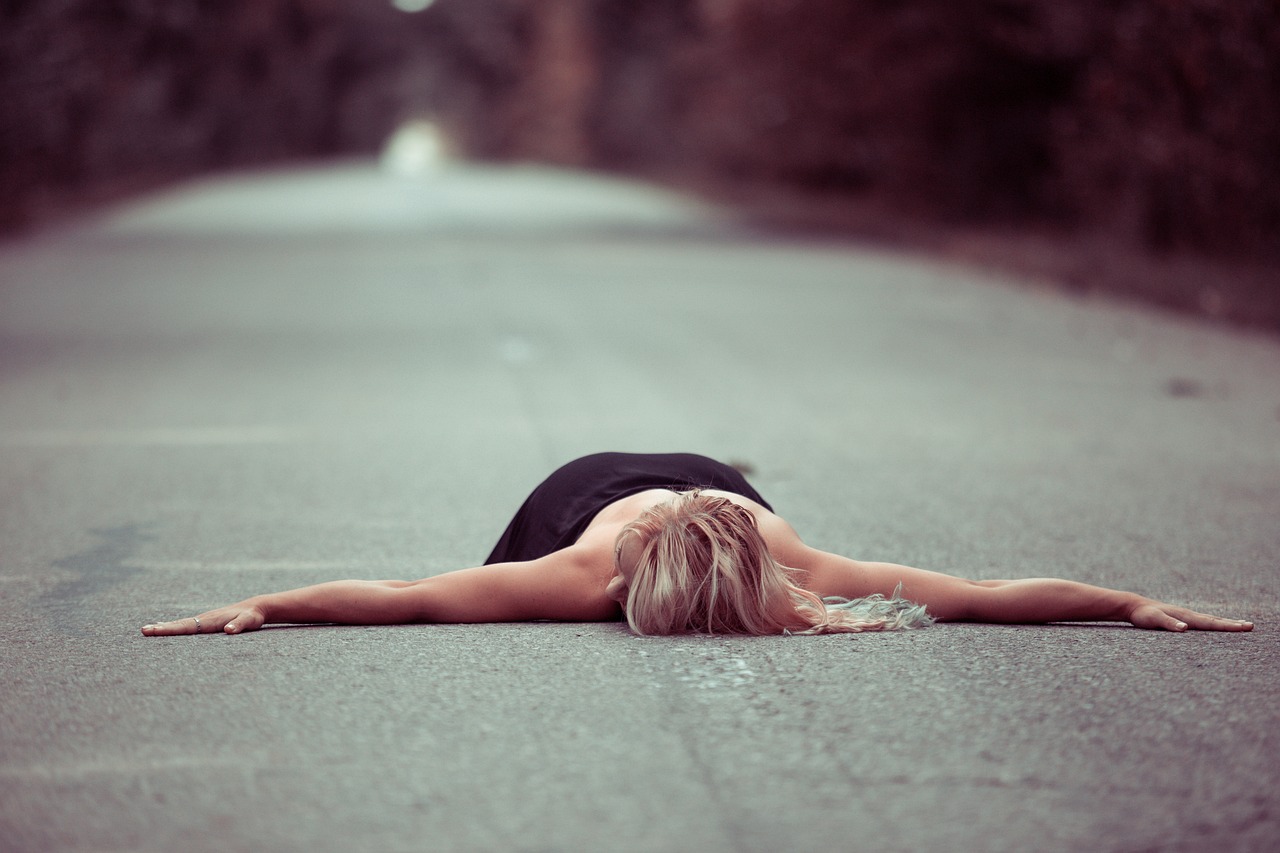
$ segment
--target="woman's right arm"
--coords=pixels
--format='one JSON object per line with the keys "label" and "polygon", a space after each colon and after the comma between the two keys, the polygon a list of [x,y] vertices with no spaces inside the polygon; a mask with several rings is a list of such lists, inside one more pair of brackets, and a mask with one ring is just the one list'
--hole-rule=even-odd
{"label": "woman's right arm", "polygon": [[618,605],[604,594],[608,577],[602,577],[590,554],[571,547],[530,562],[494,564],[456,571],[416,581],[378,581],[344,580],[259,596],[193,617],[143,626],[142,633],[148,637],[201,633],[244,633],[272,623],[331,623],[368,625],[430,622],[457,623],[524,621],[539,619],[562,621],[595,621],[616,618]]}
{"label": "woman's right arm", "polygon": [[424,589],[411,590],[409,583],[398,581],[338,580],[286,591],[256,596],[235,604],[202,613],[198,616],[143,626],[142,633],[147,636],[162,636],[201,633],[223,633],[234,634],[255,630],[269,623],[393,624],[420,621],[417,617],[425,603]]}

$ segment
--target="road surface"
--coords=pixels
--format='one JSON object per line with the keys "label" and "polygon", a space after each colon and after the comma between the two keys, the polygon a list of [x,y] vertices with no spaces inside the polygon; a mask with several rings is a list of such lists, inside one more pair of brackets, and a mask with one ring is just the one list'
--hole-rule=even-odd
{"label": "road surface", "polygon": [[[760,236],[720,213],[652,189],[547,169],[452,167],[412,178],[347,163],[197,182],[0,248],[0,721],[0,847],[7,851],[686,850],[1269,850],[1280,830],[1280,347],[1276,340],[867,247]],[[481,561],[525,493],[558,463],[605,449],[701,452],[750,467],[750,479],[812,545],[984,578],[1055,575],[1134,590],[1259,623],[1252,635],[1156,634],[1118,626],[939,626],[904,633],[810,638],[635,638],[618,624],[277,628],[239,637],[142,638],[137,627],[268,591],[336,578],[420,577]]]}

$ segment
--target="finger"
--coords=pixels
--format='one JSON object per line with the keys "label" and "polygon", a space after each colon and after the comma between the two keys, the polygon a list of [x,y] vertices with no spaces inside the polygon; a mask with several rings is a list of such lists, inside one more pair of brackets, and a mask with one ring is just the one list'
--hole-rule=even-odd
{"label": "finger", "polygon": [[1161,608],[1152,604],[1148,604],[1136,608],[1128,617],[1129,621],[1136,627],[1148,630],[1185,630],[1185,625]]}
{"label": "finger", "polygon": [[1177,632],[1185,631],[1189,627],[1186,623],[1163,607],[1154,605],[1147,605],[1136,610],[1133,615],[1132,620],[1136,626],[1151,630],[1163,630]]}
{"label": "finger", "polygon": [[[1232,619],[1199,612],[1187,608],[1163,605],[1153,608],[1155,612],[1147,611],[1147,615],[1152,617],[1145,627],[1162,628],[1168,630],[1184,630],[1229,631],[1237,632],[1252,631],[1253,623],[1246,620]],[[1180,629],[1172,622],[1185,626]]]}
{"label": "finger", "polygon": [[143,626],[142,633],[146,636],[168,636],[192,634],[204,631],[207,626],[198,621],[200,617],[189,617],[187,618]]}
{"label": "finger", "polygon": [[1191,628],[1198,630],[1231,631],[1252,631],[1253,623],[1246,620],[1233,619],[1194,612],[1185,613],[1185,618]]}
{"label": "finger", "polygon": [[265,620],[263,615],[256,607],[238,607],[233,610],[223,629],[227,634],[236,634],[260,629],[263,625]]}

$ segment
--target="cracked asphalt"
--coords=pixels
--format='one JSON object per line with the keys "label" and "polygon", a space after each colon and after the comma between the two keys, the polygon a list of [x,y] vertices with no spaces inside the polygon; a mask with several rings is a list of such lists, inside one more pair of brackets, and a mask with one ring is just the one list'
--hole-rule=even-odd
{"label": "cracked asphalt", "polygon": [[[1280,827],[1280,595],[1280,346],[1275,339],[866,246],[755,234],[722,213],[650,188],[548,169],[457,167],[406,179],[361,162],[207,179],[0,247],[0,845],[5,851],[474,850],[1271,850]],[[812,545],[982,578],[1054,575],[1125,588],[1258,623],[1253,634],[1156,634],[1114,625],[942,626],[895,634],[807,638],[633,637],[619,624],[274,628],[242,637],[142,638],[138,626],[281,588],[341,577],[412,579],[481,561],[525,493],[560,462],[606,449],[701,452],[750,467],[750,479]]]}

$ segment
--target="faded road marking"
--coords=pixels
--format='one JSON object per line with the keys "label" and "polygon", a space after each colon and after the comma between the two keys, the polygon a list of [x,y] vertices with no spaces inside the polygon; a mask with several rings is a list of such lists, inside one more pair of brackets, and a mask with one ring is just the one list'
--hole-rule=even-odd
{"label": "faded road marking", "polygon": [[282,560],[203,561],[181,560],[151,560],[143,561],[133,560],[128,564],[134,568],[156,571],[172,570],[183,571],[321,571],[354,570],[354,565],[349,562]]}
{"label": "faded road marking", "polygon": [[24,765],[0,764],[0,778],[48,781],[59,781],[105,775],[138,775],[169,771],[187,771],[192,769],[238,768],[244,763],[242,759],[230,757],[196,756],[192,755],[145,759],[130,757],[106,758],[70,763],[47,763]]}
{"label": "faded road marking", "polygon": [[0,445],[9,446],[44,447],[123,446],[195,446],[281,443],[296,440],[300,434],[298,430],[269,426],[254,427],[211,427],[132,429],[61,429],[0,431]]}

